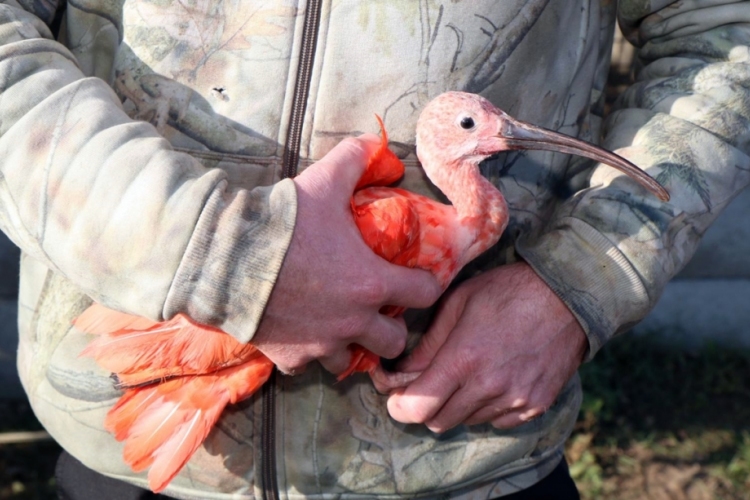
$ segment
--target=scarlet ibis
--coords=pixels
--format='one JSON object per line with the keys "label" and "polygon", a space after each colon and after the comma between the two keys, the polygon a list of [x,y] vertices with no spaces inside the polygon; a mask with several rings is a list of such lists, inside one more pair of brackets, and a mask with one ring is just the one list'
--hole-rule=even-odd
{"label": "scarlet ibis", "polygon": [[[387,135],[381,121],[382,140],[358,185],[351,202],[355,221],[366,243],[381,257],[396,264],[430,270],[445,288],[463,266],[497,242],[508,222],[508,208],[500,191],[479,173],[479,162],[501,151],[520,149],[541,149],[581,155],[605,163],[628,174],[662,200],[670,198],[665,189],[633,164],[615,154],[585,142],[514,119],[478,95],[450,91],[428,103],[417,123],[417,154],[428,177],[453,204],[447,205],[402,189],[385,187],[403,176],[403,163],[387,148]],[[251,396],[270,376],[274,364],[251,344],[242,344],[221,330],[196,323],[182,314],[165,322],[156,322],[114,311],[94,303],[74,323],[83,332],[100,335],[81,354],[94,357],[100,366],[115,374],[124,394],[106,416],[105,428],[125,444],[123,458],[135,472],[150,468],[148,475],[149,487],[156,492],[163,490],[203,442],[226,406]],[[379,363],[377,356],[358,346],[352,346],[352,362],[340,379],[356,371],[373,371]],[[384,312],[393,316],[403,311],[391,306]]]}

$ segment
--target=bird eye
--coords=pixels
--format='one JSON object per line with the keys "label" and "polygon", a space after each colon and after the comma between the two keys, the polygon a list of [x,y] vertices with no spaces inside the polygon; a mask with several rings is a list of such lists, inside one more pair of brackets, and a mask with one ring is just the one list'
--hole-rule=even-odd
{"label": "bird eye", "polygon": [[465,130],[470,130],[474,128],[475,124],[474,120],[471,116],[466,116],[462,118],[461,119],[459,123],[461,127]]}

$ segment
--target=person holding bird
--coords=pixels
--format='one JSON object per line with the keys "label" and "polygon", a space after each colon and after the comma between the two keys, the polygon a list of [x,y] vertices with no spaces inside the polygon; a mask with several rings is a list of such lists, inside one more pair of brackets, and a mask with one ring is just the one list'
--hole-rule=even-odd
{"label": "person holding bird", "polygon": [[[646,316],[668,280],[686,263],[706,228],[750,179],[746,134],[748,54],[747,2],[567,2],[544,0],[494,2],[217,1],[73,0],[66,2],[5,2],[0,11],[3,76],[0,105],[0,228],[23,250],[19,318],[19,372],[36,415],[63,448],[57,483],[61,498],[146,498],[150,487],[174,498],[577,498],[561,452],[582,400],[576,369],[613,337]],[[478,134],[470,149],[452,150],[448,139],[430,145],[415,137],[420,114],[449,89],[483,95],[479,110],[503,108],[494,133],[504,145],[488,149]],[[169,422],[184,406],[163,404],[190,377],[217,377],[257,354],[268,360],[265,382],[251,388],[232,385],[220,412],[196,445],[192,433],[204,410],[193,413],[177,435],[144,422]],[[616,14],[626,35],[641,49],[638,78],[605,125],[600,121],[602,95]],[[454,228],[443,241],[435,231],[419,232],[420,252],[441,247],[433,267],[410,269],[416,256],[388,262],[386,241],[410,249],[409,234],[370,229],[394,213],[434,228]],[[465,188],[449,208],[412,209],[409,203],[389,201],[395,208],[375,210],[390,188],[446,202],[425,175],[434,154],[446,154],[445,173]],[[574,137],[602,144],[631,162],[640,183],[610,167],[613,156],[571,157],[576,145],[556,136],[554,148],[539,148],[538,129],[520,127],[507,115]],[[382,140],[361,132],[376,131],[375,112],[382,117],[391,153],[404,168],[403,179],[375,176],[377,187],[358,186]],[[443,107],[434,120],[454,138],[486,125],[474,108]],[[164,484],[150,485],[145,470],[189,441],[193,451]],[[104,347],[117,368],[108,368],[81,354],[135,335],[169,340],[133,350]],[[128,395],[143,395],[123,418],[131,425],[111,434],[104,421]],[[131,433],[158,455],[129,460],[127,438]],[[337,375],[353,368],[352,354],[364,351],[375,363],[337,383]],[[174,344],[166,331],[185,318],[191,342]],[[94,302],[112,312],[104,323],[82,322]],[[463,260],[434,242],[464,243],[471,250]],[[430,225],[429,219],[454,210],[463,222]],[[195,390],[179,401],[211,399],[216,393]],[[169,435],[180,437],[173,448],[154,447]],[[156,370],[130,380],[136,365]],[[488,186],[502,194],[488,197],[475,186]],[[193,362],[210,370],[190,373]]]}

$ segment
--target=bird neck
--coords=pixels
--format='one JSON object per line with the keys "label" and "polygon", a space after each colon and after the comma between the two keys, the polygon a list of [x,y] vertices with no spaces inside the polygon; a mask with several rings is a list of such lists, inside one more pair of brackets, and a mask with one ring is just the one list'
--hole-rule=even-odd
{"label": "bird neck", "polygon": [[508,219],[508,209],[505,199],[498,189],[489,181],[481,175],[477,162],[463,160],[449,166],[444,166],[432,172],[436,175],[430,175],[431,180],[446,196],[454,206],[461,226],[471,230],[475,233],[475,238],[466,251],[465,262],[472,260],[496,243],[507,225]]}

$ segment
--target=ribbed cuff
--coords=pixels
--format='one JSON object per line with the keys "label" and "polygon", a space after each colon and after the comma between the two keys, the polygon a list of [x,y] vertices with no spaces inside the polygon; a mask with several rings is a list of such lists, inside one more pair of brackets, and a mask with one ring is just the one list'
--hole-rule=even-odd
{"label": "ribbed cuff", "polygon": [[566,217],[557,222],[553,229],[530,241],[521,237],[517,243],[518,252],[571,310],[581,324],[588,338],[589,349],[584,360],[591,360],[598,350],[617,333],[627,329],[647,315],[650,303],[647,291],[637,273],[626,257],[604,236],[590,225],[576,218]]}
{"label": "ribbed cuff", "polygon": [[231,334],[242,342],[248,342],[255,333],[276,280],[291,239],[295,224],[297,204],[296,189],[292,180],[287,179],[269,187],[256,188],[252,190],[228,191],[225,182],[219,185],[206,204],[176,275],[164,308],[164,318],[181,312],[202,323],[213,325]]}

